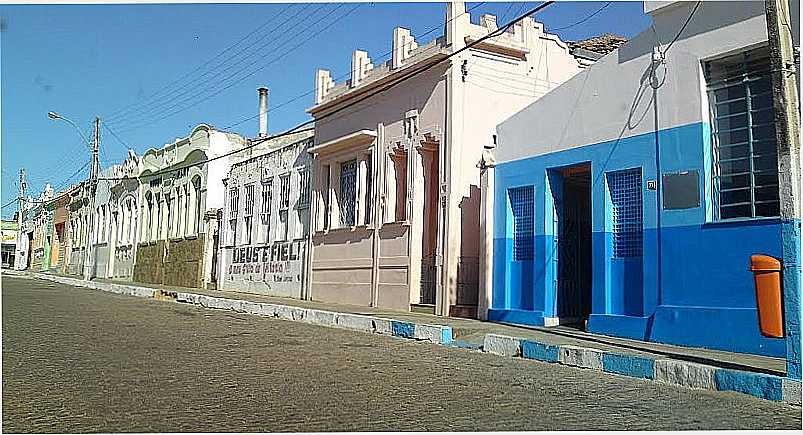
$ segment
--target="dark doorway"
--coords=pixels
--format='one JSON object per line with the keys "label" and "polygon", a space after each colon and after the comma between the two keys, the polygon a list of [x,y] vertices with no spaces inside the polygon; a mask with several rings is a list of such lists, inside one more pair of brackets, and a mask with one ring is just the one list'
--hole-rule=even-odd
{"label": "dark doorway", "polygon": [[591,289],[592,285],[591,244],[592,231],[591,226],[591,186],[590,165],[582,165],[561,170],[563,184],[559,202],[556,207],[558,228],[558,256],[557,313],[561,323],[573,324],[584,329],[585,323],[591,312]]}

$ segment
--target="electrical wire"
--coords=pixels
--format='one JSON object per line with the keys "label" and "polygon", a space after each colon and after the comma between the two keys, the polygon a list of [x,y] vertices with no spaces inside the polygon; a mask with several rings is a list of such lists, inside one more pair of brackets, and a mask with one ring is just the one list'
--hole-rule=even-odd
{"label": "electrical wire", "polygon": [[[301,128],[330,117],[339,112],[366,100],[371,97],[384,92],[422,73],[427,71],[461,53],[489,39],[501,35],[517,22],[526,17],[534,14],[555,3],[555,0],[543,2],[538,6],[482,37],[467,44],[461,48],[443,57],[427,63],[412,71],[393,80],[377,89],[362,95],[356,100],[347,105],[315,118],[304,122],[282,133],[252,141],[247,146],[210,158],[172,168],[167,168],[148,174],[147,179],[159,175],[176,172],[184,169],[204,164],[239,153],[252,148],[263,142],[297,133]],[[98,179],[117,181],[130,180],[137,180],[143,177],[106,177]]]}
{"label": "electrical wire", "polygon": [[594,12],[586,17],[570,25],[558,28],[548,29],[552,32],[558,31],[565,30],[586,22],[601,12],[613,3],[610,1],[604,5]]}
{"label": "electrical wire", "polygon": [[[313,38],[318,36],[362,6],[362,4],[358,4],[343,15],[337,18],[322,28],[314,30],[308,37],[286,51],[266,64],[259,67],[245,75],[237,78],[227,85],[196,101],[191,104],[185,105],[185,101],[181,101],[166,109],[167,113],[163,112],[155,115],[153,119],[147,121],[140,125],[126,129],[122,131],[131,131],[144,126],[152,125],[153,122],[170,117],[187,110],[206,100],[215,96],[248,78],[284,57],[288,54],[295,51],[299,47]],[[226,78],[225,80],[235,77],[238,73]],[[179,107],[175,112],[169,112],[169,110]],[[312,27],[322,20],[319,21],[310,26]]]}
{"label": "electrical wire", "polygon": [[[421,38],[441,28],[461,16],[469,13],[473,10],[485,4],[487,2],[481,2],[469,8],[464,12],[440,24],[429,29],[423,33],[416,35],[415,34],[413,39],[402,46],[403,49],[414,43],[418,43]],[[268,109],[269,114],[278,109],[286,106],[302,98],[310,95],[314,93],[315,89],[313,88],[286,101]],[[259,117],[259,112],[255,115],[250,115],[222,128],[225,130],[236,126]],[[393,53],[392,47],[390,50],[380,55],[376,60],[380,62]],[[350,75],[352,73],[348,72],[334,78],[333,81],[336,82]],[[512,8],[514,3],[510,3]]]}
{"label": "electrical wire", "polygon": [[[216,59],[220,58],[223,54],[232,49],[239,44],[258,31],[274,21],[290,8],[293,4],[289,4],[277,14],[274,15],[267,21],[253,30],[236,42],[218,53],[217,55],[203,63],[188,73],[186,73],[159,89],[144,100],[140,102],[131,104],[108,114],[111,117],[116,116],[131,107],[141,105],[151,100],[163,91],[168,89],[175,84],[190,76],[212,62]],[[221,64],[225,62],[224,60]]]}
{"label": "electrical wire", "polygon": [[[314,14],[327,7],[323,4],[305,16],[296,19],[297,16],[310,7],[309,3],[292,15],[257,41],[264,39],[268,36],[272,36],[267,43],[260,46],[255,53],[250,53],[236,61],[227,65],[221,70],[216,70],[238,56],[257,42],[255,42],[226,59],[214,68],[207,71],[196,79],[189,82],[172,91],[149,106],[144,106],[126,115],[107,117],[107,122],[116,123],[137,116],[141,118],[149,116],[173,103],[177,99],[187,96],[191,97],[197,94],[198,90],[213,82],[219,76],[253,58],[257,58],[249,66],[259,61],[259,53],[267,51],[267,48],[283,40],[279,38],[281,34],[292,30],[294,22],[309,20]],[[214,72],[213,76],[202,80],[200,79]],[[288,28],[282,28],[289,23]]]}

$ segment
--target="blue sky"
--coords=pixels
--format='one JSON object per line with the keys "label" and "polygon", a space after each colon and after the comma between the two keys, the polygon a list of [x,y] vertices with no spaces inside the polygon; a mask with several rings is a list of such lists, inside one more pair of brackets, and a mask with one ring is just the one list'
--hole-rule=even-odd
{"label": "blue sky", "polygon": [[[74,120],[89,138],[94,117],[99,115],[109,129],[101,129],[101,163],[104,168],[122,159],[128,146],[140,153],[187,135],[192,127],[203,122],[253,137],[257,132],[257,119],[244,120],[257,114],[257,87],[266,86],[271,90],[271,107],[296,99],[270,112],[270,132],[278,132],[308,119],[304,110],[312,104],[311,92],[316,68],[328,68],[336,78],[348,73],[353,49],[367,50],[375,63],[388,60],[393,27],[409,27],[415,36],[438,29],[419,39],[419,44],[441,35],[446,6],[441,3],[317,3],[309,4],[187,4],[85,5],[0,5],[0,33],[2,201],[3,206],[16,196],[19,167],[27,168],[29,192],[37,195],[48,181],[58,189],[87,177],[90,152],[72,126],[46,118],[50,109]],[[555,31],[563,40],[571,41],[609,32],[631,37],[650,25],[641,2],[614,2],[592,18],[574,27]],[[578,2],[560,1],[535,17],[550,30],[572,25],[600,9],[607,2]],[[502,23],[518,11],[534,7],[539,2],[518,3],[492,2],[468,3],[474,23],[482,13],[496,14]],[[2,209],[3,218],[13,215],[15,205]]]}

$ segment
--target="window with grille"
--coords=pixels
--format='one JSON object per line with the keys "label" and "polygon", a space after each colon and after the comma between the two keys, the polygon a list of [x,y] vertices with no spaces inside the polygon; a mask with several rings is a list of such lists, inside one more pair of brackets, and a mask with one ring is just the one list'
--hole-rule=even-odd
{"label": "window with grille", "polygon": [[238,212],[239,197],[238,190],[235,186],[235,188],[230,189],[230,219],[236,219]]}
{"label": "window with grille", "polygon": [[270,219],[271,210],[272,192],[272,179],[269,179],[265,182],[263,182],[261,196],[262,194],[261,213],[260,218],[263,225],[269,225]]}
{"label": "window with grille", "polygon": [[289,207],[290,199],[290,176],[291,175],[287,174],[280,177],[280,209],[284,210]]}
{"label": "window with grille", "polygon": [[352,160],[341,164],[341,175],[340,179],[341,189],[341,224],[347,226],[355,226],[355,210],[357,170],[357,160]]}
{"label": "window with grille", "polygon": [[310,197],[309,184],[309,171],[303,170],[299,172],[299,192],[298,207],[304,207],[308,206]]}
{"label": "window with grille", "polygon": [[769,216],[778,216],[780,212],[776,138],[769,56],[766,48],[762,48],[706,63],[705,68],[712,122],[713,178],[716,219],[747,218]]}
{"label": "window with grille", "polygon": [[614,257],[618,258],[641,257],[643,252],[642,173],[641,168],[610,172],[606,175],[611,202],[613,243]]}
{"label": "window with grille", "polygon": [[510,188],[508,192],[512,210],[513,220],[513,257],[514,261],[532,260],[534,252],[534,186],[521,186],[523,187]]}
{"label": "window with grille", "polygon": [[245,186],[245,197],[244,212],[244,216],[253,216],[254,200],[254,184],[250,184]]}
{"label": "window with grille", "polygon": [[252,242],[252,216],[246,216],[248,217],[244,217],[244,243],[249,246]]}

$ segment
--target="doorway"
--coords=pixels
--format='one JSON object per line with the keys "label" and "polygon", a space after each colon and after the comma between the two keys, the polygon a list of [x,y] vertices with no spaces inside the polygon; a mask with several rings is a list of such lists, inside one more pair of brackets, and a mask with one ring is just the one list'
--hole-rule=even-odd
{"label": "doorway", "polygon": [[591,214],[592,210],[591,195],[591,169],[589,164],[560,169],[560,191],[555,205],[557,233],[557,257],[556,314],[560,323],[574,326],[583,329],[591,312],[592,264],[591,250],[592,242]]}

